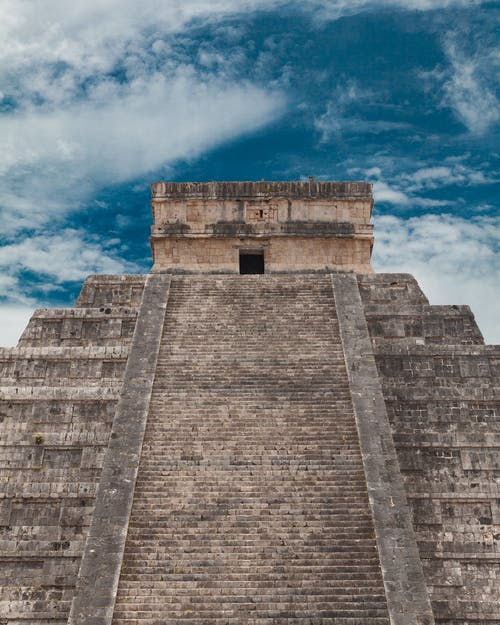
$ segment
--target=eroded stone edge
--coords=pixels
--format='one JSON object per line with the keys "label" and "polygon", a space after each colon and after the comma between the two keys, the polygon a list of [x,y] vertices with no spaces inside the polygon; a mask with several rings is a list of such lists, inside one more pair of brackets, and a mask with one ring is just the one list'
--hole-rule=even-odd
{"label": "eroded stone edge", "polygon": [[333,290],[357,427],[380,560],[391,625],[434,625],[434,619],[428,595],[409,510],[373,352],[356,277],[348,274],[331,275]]}
{"label": "eroded stone edge", "polygon": [[71,608],[68,625],[111,625],[123,557],[140,458],[165,316],[171,277],[166,274],[149,274],[147,277],[125,372],[123,386],[115,415],[109,444],[106,453],[93,516],[79,572],[76,591]]}

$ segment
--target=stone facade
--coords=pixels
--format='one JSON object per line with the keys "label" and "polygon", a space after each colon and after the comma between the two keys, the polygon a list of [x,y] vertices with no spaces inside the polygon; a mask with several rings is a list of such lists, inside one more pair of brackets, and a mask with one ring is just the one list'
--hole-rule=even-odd
{"label": "stone facade", "polygon": [[81,560],[94,510],[95,498],[122,382],[145,280],[145,276],[98,276],[88,278],[74,309],[36,310],[16,348],[0,348],[0,419],[2,431],[0,442],[0,545],[0,623],[31,625],[64,625],[67,621]]}
{"label": "stone facade", "polygon": [[[304,183],[213,183],[189,185],[158,183],[153,187],[155,268],[149,276],[89,276],[73,309],[36,310],[16,349],[0,349],[0,546],[0,625],[120,625],[124,624],[337,625],[500,625],[500,347],[486,346],[468,306],[431,306],[411,275],[372,273],[369,264],[371,198],[368,185],[308,182]],[[263,275],[238,276],[239,253],[267,241]],[[159,254],[166,244],[193,251],[172,264]],[[354,259],[329,266],[328,253],[342,257]],[[220,250],[222,260],[204,254],[210,246]],[[177,222],[187,231],[181,236],[168,229]],[[268,210],[269,221],[250,221],[256,217]]]}
{"label": "stone facade", "polygon": [[443,625],[500,624],[500,346],[486,346],[468,306],[431,306],[413,278],[404,274],[379,274],[374,276],[360,275],[358,280],[398,457],[413,518],[420,554],[436,620]]}

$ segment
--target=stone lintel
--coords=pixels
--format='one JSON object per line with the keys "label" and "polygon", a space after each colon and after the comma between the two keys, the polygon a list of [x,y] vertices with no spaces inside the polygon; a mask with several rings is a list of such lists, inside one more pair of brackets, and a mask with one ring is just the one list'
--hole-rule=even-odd
{"label": "stone lintel", "polygon": [[72,604],[68,625],[111,625],[136,481],[164,321],[171,277],[163,274],[150,274],[147,278],[125,373],[122,392],[118,403],[109,444],[104,460],[102,475],[97,494],[95,509],[79,572],[76,593]]}
{"label": "stone lintel", "polygon": [[423,572],[404,488],[374,357],[356,277],[348,274],[332,275],[333,289],[359,438],[369,497],[373,518],[391,625],[434,625],[434,619],[424,579]]}

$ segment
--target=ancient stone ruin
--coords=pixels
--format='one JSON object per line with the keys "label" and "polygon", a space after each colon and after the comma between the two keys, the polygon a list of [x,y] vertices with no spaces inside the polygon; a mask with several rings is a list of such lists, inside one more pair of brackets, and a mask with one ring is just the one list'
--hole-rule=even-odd
{"label": "ancient stone ruin", "polygon": [[486,346],[468,306],[431,306],[410,274],[374,274],[369,260],[373,243],[371,184],[314,181],[304,182],[162,183],[153,184],[152,271],[147,275],[89,276],[73,309],[36,310],[16,348],[0,350],[1,481],[0,625],[442,625],[500,625],[500,495],[499,490],[500,346]]}

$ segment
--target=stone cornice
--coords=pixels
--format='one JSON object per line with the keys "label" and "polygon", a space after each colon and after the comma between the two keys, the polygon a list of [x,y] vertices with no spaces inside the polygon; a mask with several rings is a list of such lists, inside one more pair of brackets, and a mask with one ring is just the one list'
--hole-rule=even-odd
{"label": "stone cornice", "polygon": [[178,223],[165,223],[152,226],[151,238],[187,238],[254,237],[324,237],[347,238],[364,238],[373,239],[373,224],[357,224],[337,222],[288,222],[282,223],[252,224],[233,222],[222,222],[213,224],[208,224],[203,228],[191,228],[188,224]]}
{"label": "stone cornice", "polygon": [[367,182],[341,182],[309,180],[305,181],[281,181],[201,182],[194,182],[180,183],[161,181],[155,182],[151,186],[153,200],[168,199],[232,199],[255,198],[273,198],[280,197],[296,199],[300,198],[335,199],[359,199],[372,200],[372,184]]}

